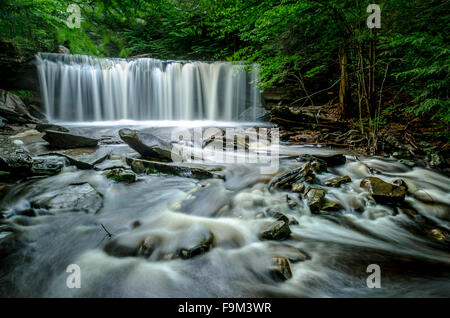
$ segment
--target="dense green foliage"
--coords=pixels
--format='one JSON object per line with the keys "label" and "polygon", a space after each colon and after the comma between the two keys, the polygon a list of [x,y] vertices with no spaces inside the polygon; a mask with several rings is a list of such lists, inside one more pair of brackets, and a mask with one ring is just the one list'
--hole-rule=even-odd
{"label": "dense green foliage", "polygon": [[[449,90],[450,52],[448,36],[449,32],[450,4],[445,0],[400,0],[380,1],[382,12],[382,29],[369,29],[366,25],[368,1],[356,0],[139,0],[66,1],[48,0],[7,0],[0,3],[0,38],[3,46],[12,47],[16,55],[30,59],[37,51],[52,51],[59,45],[65,45],[74,53],[102,56],[117,56],[126,57],[147,53],[162,59],[192,59],[213,60],[222,59],[258,63],[262,88],[275,85],[291,85],[299,89],[298,105],[313,104],[327,98],[329,91],[339,92],[339,82],[346,78],[350,95],[345,102],[351,116],[367,117],[372,121],[380,116],[381,96],[387,87],[408,94],[413,102],[409,110],[416,114],[427,114],[448,121],[450,117]],[[66,11],[69,4],[78,4],[81,9],[81,28],[69,28],[65,23],[70,14]],[[344,60],[346,77],[341,77]]]}

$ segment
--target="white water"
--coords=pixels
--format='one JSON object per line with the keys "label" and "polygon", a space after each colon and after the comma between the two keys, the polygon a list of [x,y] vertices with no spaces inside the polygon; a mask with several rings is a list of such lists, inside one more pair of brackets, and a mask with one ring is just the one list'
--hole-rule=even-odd
{"label": "white water", "polygon": [[[398,162],[371,158],[355,158],[349,155],[346,164],[316,175],[320,184],[332,177],[348,175],[353,181],[338,188],[319,186],[327,190],[326,199],[339,202],[345,207],[342,211],[325,215],[312,214],[302,198],[289,191],[279,190],[270,192],[256,164],[231,164],[223,166],[226,179],[199,180],[163,175],[138,175],[138,182],[129,184],[117,183],[106,178],[100,170],[80,170],[68,166],[58,175],[42,179],[34,179],[14,187],[0,203],[0,211],[19,211],[29,208],[32,198],[51,193],[74,183],[87,182],[103,195],[104,205],[96,215],[73,211],[31,217],[16,215],[0,222],[0,278],[0,297],[294,297],[448,297],[450,293],[450,258],[448,241],[430,238],[430,230],[438,228],[447,233],[450,228],[450,179],[434,171],[418,167],[410,168]],[[370,169],[378,170],[377,177],[389,182],[401,178],[408,186],[405,207],[417,211],[416,219],[409,217],[403,209],[379,204],[369,199],[368,193],[359,186],[362,179],[371,175]],[[292,235],[287,241],[262,241],[257,237],[261,230],[274,221],[266,212],[270,209],[296,219],[299,223],[291,225]],[[164,258],[206,232],[213,232],[215,239],[214,248],[202,255],[186,260]],[[298,249],[309,255],[311,259],[290,264],[293,277],[285,282],[275,282],[269,273],[272,257],[279,256],[287,257]],[[300,166],[294,157],[300,154],[326,153],[330,150],[290,146],[281,146],[280,155],[293,157],[280,159],[280,169],[286,171]],[[109,253],[107,246],[136,249],[147,237],[158,242],[150,256],[120,256]],[[95,137],[119,135],[117,126],[86,127],[79,124],[70,126],[76,133]],[[79,265],[82,272],[80,289],[68,289],[66,283],[68,275],[66,269],[70,263]],[[368,288],[366,267],[375,263],[381,267],[381,288]],[[174,127],[132,127],[167,139]],[[131,151],[125,144],[110,146],[114,155],[127,155]],[[99,224],[103,224],[114,236],[109,240]],[[287,195],[297,202],[297,206],[291,208],[287,202]],[[433,203],[421,200],[420,193],[426,193]],[[2,239],[2,226],[7,236]],[[141,224],[137,228],[132,225],[137,221]]]}
{"label": "white water", "polygon": [[225,121],[238,120],[255,120],[261,104],[260,92],[257,87],[257,69],[251,72],[243,70],[243,66],[225,62],[165,61],[149,58],[134,59],[100,58],[86,56],[49,53],[38,53],[36,61],[45,111],[49,119],[59,121],[107,121],[127,119],[140,120],[221,120]]}

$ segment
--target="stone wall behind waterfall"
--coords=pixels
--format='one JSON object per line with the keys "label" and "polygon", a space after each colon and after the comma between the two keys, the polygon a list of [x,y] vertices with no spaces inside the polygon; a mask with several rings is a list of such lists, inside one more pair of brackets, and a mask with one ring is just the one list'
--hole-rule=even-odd
{"label": "stone wall behind waterfall", "polygon": [[103,59],[77,55],[46,53],[38,53],[36,60],[45,112],[51,120],[64,121],[97,121],[126,119],[139,120],[198,120],[202,119],[215,120],[254,120],[260,115],[261,95],[257,86],[257,71],[244,71],[242,66],[225,62],[165,61],[150,58],[134,59]]}

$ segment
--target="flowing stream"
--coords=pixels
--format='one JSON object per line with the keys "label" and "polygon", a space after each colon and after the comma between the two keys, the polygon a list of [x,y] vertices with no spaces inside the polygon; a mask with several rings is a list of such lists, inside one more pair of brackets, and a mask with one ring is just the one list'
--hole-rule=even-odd
{"label": "flowing stream", "polygon": [[[197,179],[147,170],[149,174],[138,172],[136,183],[117,182],[106,177],[105,170],[112,168],[130,169],[128,159],[140,156],[119,138],[119,128],[133,128],[143,135],[150,134],[170,143],[173,130],[184,127],[190,131],[197,127],[244,128],[270,126],[256,121],[261,102],[254,72],[239,71],[242,66],[229,64],[147,59],[100,59],[82,56],[43,53],[36,56],[46,114],[49,118],[70,129],[72,133],[99,139],[99,147],[90,149],[73,149],[63,155],[48,148],[43,139],[23,137],[24,146],[38,159],[52,158],[65,166],[54,176],[27,178],[12,185],[0,203],[0,296],[5,297],[430,297],[448,297],[450,293],[450,179],[437,171],[417,166],[412,168],[395,161],[379,158],[365,158],[346,152],[346,162],[317,173],[312,185],[326,190],[325,199],[341,206],[335,211],[313,213],[304,196],[289,190],[270,189],[269,182],[275,175],[303,166],[296,158],[300,155],[332,155],[335,151],[305,146],[279,145],[278,170],[268,175],[262,173],[260,162],[211,161],[214,151],[191,163],[221,175],[217,178]],[[401,178],[408,187],[404,203],[394,205],[378,204],[359,183],[370,175],[392,184]],[[276,211],[289,219],[291,235],[284,240],[264,240],[259,233],[276,221]],[[69,288],[67,267],[72,264],[79,265],[81,288]],[[280,281],[274,259],[288,259],[292,275]],[[381,288],[369,288],[367,281],[372,272],[366,271],[374,264],[380,268]],[[351,181],[337,187],[325,186],[326,181],[337,176],[349,176]],[[247,141],[258,150],[267,150],[269,146],[251,138]],[[67,159],[68,155],[90,161],[87,168]],[[195,147],[195,143],[183,139],[182,148]],[[232,158],[245,158],[237,151]]]}
{"label": "flowing stream", "polygon": [[[31,179],[15,186],[1,202],[1,209],[12,215],[3,222],[1,236],[0,295],[6,297],[20,296],[55,297],[270,297],[446,297],[450,295],[450,257],[448,240],[431,235],[437,230],[448,235],[450,228],[450,179],[438,172],[420,167],[410,168],[397,162],[378,158],[362,158],[347,154],[347,163],[316,175],[322,188],[327,190],[326,199],[340,202],[344,208],[337,212],[314,215],[300,196],[287,190],[268,191],[268,176],[261,175],[258,164],[218,164],[226,178],[200,180],[160,174],[138,174],[137,183],[118,183],[105,177],[101,165],[115,164],[123,156],[137,156],[125,143],[101,144],[100,149],[109,149],[113,155],[94,170],[83,170],[67,165],[60,174],[42,179]],[[86,181],[102,195],[103,203],[97,214],[72,211],[49,213],[41,211],[34,217],[20,215],[20,211],[29,209],[34,199]],[[360,186],[361,179],[374,174],[384,181],[404,180],[409,188],[403,207],[376,204]],[[282,241],[261,240],[258,236],[263,228],[275,221],[268,210],[278,211],[299,222],[290,226],[292,233],[289,239]],[[331,150],[281,145],[280,150],[280,172],[301,165],[294,158],[301,154],[331,154]],[[208,233],[214,233],[214,246],[204,254],[189,259],[171,258],[174,252],[204,237]],[[77,133],[95,137],[110,136],[117,141],[119,127],[130,127],[130,123],[111,125],[74,124],[70,128]],[[272,257],[282,256],[298,260],[290,262],[292,277],[285,281],[277,281],[270,273]],[[66,267],[75,263],[81,268],[81,288],[68,289]],[[371,263],[381,267],[381,288],[368,288],[366,282],[369,275],[366,270]],[[132,127],[144,133],[148,132],[166,139],[177,124],[170,127],[148,127],[141,124]],[[352,181],[337,188],[324,186],[323,182],[331,177],[348,175]],[[139,248],[147,239],[153,242],[151,253],[134,256],[127,255],[127,251]],[[36,152],[44,152],[44,143],[25,143],[28,148]],[[101,224],[113,235],[109,238]],[[297,204],[288,204],[288,196]],[[298,250],[306,257],[298,259]]]}

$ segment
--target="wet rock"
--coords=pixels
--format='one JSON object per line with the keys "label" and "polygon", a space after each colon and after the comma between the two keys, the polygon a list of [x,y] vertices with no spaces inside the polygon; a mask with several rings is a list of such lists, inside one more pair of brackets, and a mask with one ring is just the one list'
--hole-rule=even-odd
{"label": "wet rock", "polygon": [[305,198],[307,202],[308,207],[309,207],[311,212],[314,213],[318,213],[322,207],[324,203],[324,198],[327,192],[323,189],[314,187],[309,187],[305,193]]}
{"label": "wet rock", "polygon": [[323,211],[329,212],[333,212],[341,210],[344,208],[339,202],[335,201],[330,201],[324,203],[321,209]]}
{"label": "wet rock", "polygon": [[338,177],[330,179],[326,181],[325,180],[325,185],[331,187],[340,187],[342,184],[351,182],[351,178],[348,176],[341,176],[343,177]]}
{"label": "wet rock", "polygon": [[269,240],[284,240],[289,238],[291,234],[291,231],[289,227],[288,221],[283,220],[279,220],[271,224],[259,234],[260,239]]}
{"label": "wet rock", "polygon": [[201,255],[209,251],[213,246],[214,240],[214,236],[212,232],[208,232],[210,233],[203,239],[194,246],[193,247],[189,247],[181,248],[178,253],[179,257],[183,259],[189,259],[199,255]]}
{"label": "wet rock", "polygon": [[83,148],[69,149],[57,151],[50,152],[44,155],[62,156],[68,160],[69,164],[75,166],[79,169],[87,170],[92,169],[97,165],[104,161],[110,156],[111,150],[107,147],[100,147],[96,148]]}
{"label": "wet rock", "polygon": [[111,169],[106,171],[105,173],[106,177],[113,180],[117,182],[122,182],[131,183],[136,181],[136,175],[133,171],[127,170],[120,168],[116,168],[118,169]]}
{"label": "wet rock", "polygon": [[299,168],[297,168],[277,176],[276,176],[270,181],[268,186],[270,191],[274,189],[274,188],[287,189],[292,186],[293,183],[297,183],[313,179],[313,175],[310,162],[307,162]]}
{"label": "wet rock", "polygon": [[180,176],[183,177],[199,179],[220,178],[225,177],[217,171],[212,171],[202,168],[196,167],[192,167],[187,165],[175,164],[164,163],[160,162],[137,159],[127,157],[126,160],[127,164],[131,166],[131,168],[135,173],[156,174],[160,174],[160,173]]}
{"label": "wet rock", "polygon": [[346,157],[342,154],[332,154],[328,155],[324,154],[316,154],[314,155],[300,155],[297,159],[297,161],[312,161],[325,162],[328,167],[333,167],[345,164],[346,162]]}
{"label": "wet rock", "polygon": [[281,281],[285,281],[291,278],[292,278],[292,274],[288,259],[285,257],[273,257],[272,260],[272,267],[270,271],[271,276],[276,280]]}
{"label": "wet rock", "polygon": [[306,187],[304,183],[293,183],[291,186],[291,191],[295,193],[303,193],[305,189],[305,187]]}
{"label": "wet rock", "polygon": [[48,124],[42,123],[44,124],[37,124],[35,128],[36,130],[40,132],[44,132],[48,130],[63,132],[69,132],[69,129],[66,128],[58,125],[52,124]]}
{"label": "wet rock", "polygon": [[76,212],[81,211],[90,214],[96,214],[103,206],[103,196],[88,183],[82,183],[78,184],[72,184],[57,190],[46,193],[35,198],[32,202],[32,208],[46,208],[50,213],[67,212]]}
{"label": "wet rock", "polygon": [[38,123],[39,121],[38,119],[29,114],[26,106],[23,102],[19,97],[4,90],[0,88],[0,116],[9,121],[9,122],[20,123],[25,123],[29,122],[34,123]]}
{"label": "wet rock", "polygon": [[32,159],[29,153],[22,146],[23,143],[18,141],[12,141],[9,137],[5,136],[0,136],[0,171],[11,172],[18,174],[29,174],[32,164]]}
{"label": "wet rock", "polygon": [[431,229],[428,233],[428,237],[429,236],[435,240],[440,241],[445,241],[450,240],[449,235],[448,233],[440,229],[436,228],[435,229]]}
{"label": "wet rock", "polygon": [[50,130],[46,130],[45,134],[42,138],[48,142],[52,148],[63,149],[81,148],[88,147],[96,147],[98,144],[98,140],[92,138],[71,134],[65,132]]}
{"label": "wet rock", "polygon": [[388,204],[397,203],[403,202],[406,194],[407,188],[405,184],[397,185],[388,183],[378,178],[374,177],[367,177],[362,180],[360,184],[361,187],[369,192],[376,202],[384,204]]}
{"label": "wet rock", "polygon": [[41,157],[35,157],[33,158],[31,170],[33,174],[42,175],[55,175],[59,173],[66,164],[66,159],[58,156],[43,156]]}
{"label": "wet rock", "polygon": [[127,128],[119,130],[119,137],[133,149],[139,153],[143,158],[157,160],[172,161],[172,145],[155,136],[151,134],[138,132]]}

